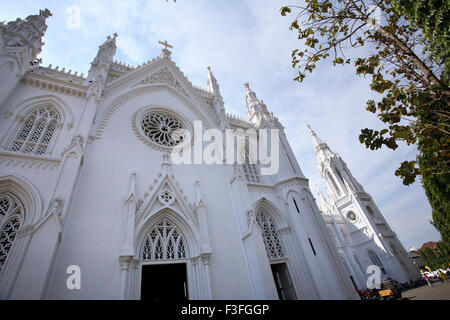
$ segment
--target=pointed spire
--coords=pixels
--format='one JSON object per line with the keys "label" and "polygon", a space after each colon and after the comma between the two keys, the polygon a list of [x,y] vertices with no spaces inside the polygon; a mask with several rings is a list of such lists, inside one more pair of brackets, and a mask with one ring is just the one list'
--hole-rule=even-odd
{"label": "pointed spire", "polygon": [[317,184],[315,184],[316,192],[317,190],[320,199],[322,203],[325,207],[325,212],[324,210],[320,210],[325,214],[331,214],[332,212],[332,206],[327,199],[323,194],[321,190],[320,189]]}
{"label": "pointed spire", "polygon": [[216,79],[213,74],[210,67],[209,66],[207,67],[208,73],[208,78],[207,83],[209,91],[213,94],[219,96],[221,96],[219,86]]}
{"label": "pointed spire", "polygon": [[96,59],[109,58],[107,59],[111,61],[109,62],[113,62],[113,58],[116,52],[117,46],[116,39],[118,36],[117,32],[116,34],[115,32],[112,37],[108,35],[106,40],[99,48],[98,55],[97,53]]}
{"label": "pointed spire", "polygon": [[107,40],[99,47],[101,47],[105,46],[111,43],[112,44],[115,46],[116,46],[116,39],[118,36],[117,32],[116,34],[115,32],[112,37],[109,35],[107,36]]}
{"label": "pointed spire", "polygon": [[4,45],[7,47],[25,47],[30,50],[28,52],[28,57],[31,63],[37,59],[37,55],[42,51],[42,47],[44,43],[42,39],[47,29],[46,20],[48,17],[52,16],[51,12],[47,9],[44,10],[40,10],[39,15],[31,15],[23,20],[19,18],[6,24],[2,23],[0,26],[1,31],[0,36]]}
{"label": "pointed spire", "polygon": [[130,176],[130,180],[128,192],[127,197],[127,202],[136,200],[136,187],[135,183],[136,177],[136,173],[134,172],[132,172]]}
{"label": "pointed spire", "polygon": [[116,39],[119,35],[115,32],[112,37],[108,34],[106,41],[101,45],[99,47],[97,54],[92,63],[86,81],[87,84],[93,83],[97,83],[96,85],[102,87],[105,83],[110,66],[113,63],[117,48]]}
{"label": "pointed spire", "polygon": [[247,107],[251,106],[249,105],[258,104],[259,102],[259,101],[254,91],[250,89],[249,84],[250,83],[245,83],[244,85],[246,89],[246,97]]}
{"label": "pointed spire", "polygon": [[194,181],[195,195],[195,205],[198,206],[202,203],[203,203],[203,197],[201,193],[199,180],[198,179]]}
{"label": "pointed spire", "polygon": [[306,124],[310,132],[314,145],[315,148],[322,144],[323,142],[311,128],[309,124],[307,122]]}

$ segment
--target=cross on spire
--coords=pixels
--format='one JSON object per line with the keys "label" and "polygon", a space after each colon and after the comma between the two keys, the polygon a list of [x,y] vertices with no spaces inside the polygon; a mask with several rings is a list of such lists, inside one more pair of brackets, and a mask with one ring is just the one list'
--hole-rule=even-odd
{"label": "cross on spire", "polygon": [[158,43],[162,45],[163,47],[164,45],[164,50],[168,50],[168,48],[173,48],[173,46],[168,44],[167,40],[163,41],[165,42],[159,41]]}
{"label": "cross on spire", "polygon": [[173,48],[173,46],[169,44],[168,44],[167,40],[163,42],[162,41],[158,41],[158,43],[164,47],[161,52],[160,57],[170,57],[171,53],[172,52],[167,49],[169,48]]}

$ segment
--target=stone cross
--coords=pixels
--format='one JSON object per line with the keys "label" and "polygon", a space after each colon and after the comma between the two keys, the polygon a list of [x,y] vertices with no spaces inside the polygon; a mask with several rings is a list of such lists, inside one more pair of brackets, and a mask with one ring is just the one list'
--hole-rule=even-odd
{"label": "stone cross", "polygon": [[158,43],[165,47],[161,50],[160,58],[161,57],[169,57],[169,59],[171,55],[171,51],[168,50],[168,48],[173,48],[173,46],[169,45],[167,41],[161,42],[163,41],[159,41]]}
{"label": "stone cross", "polygon": [[167,40],[163,42],[161,41],[158,42],[158,43],[164,46],[164,50],[168,50],[168,48],[173,48],[173,46],[169,45],[167,41]]}

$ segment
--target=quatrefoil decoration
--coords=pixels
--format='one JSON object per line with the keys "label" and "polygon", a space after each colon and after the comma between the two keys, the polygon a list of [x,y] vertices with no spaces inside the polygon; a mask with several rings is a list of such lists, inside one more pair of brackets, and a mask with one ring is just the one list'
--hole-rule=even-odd
{"label": "quatrefoil decoration", "polygon": [[175,200],[175,198],[173,194],[168,190],[165,190],[161,192],[158,197],[159,201],[164,205],[168,205],[172,204]]}

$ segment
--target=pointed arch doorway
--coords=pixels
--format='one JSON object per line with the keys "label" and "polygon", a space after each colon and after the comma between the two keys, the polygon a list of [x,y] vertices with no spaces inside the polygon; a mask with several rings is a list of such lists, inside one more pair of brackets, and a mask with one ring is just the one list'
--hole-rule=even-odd
{"label": "pointed arch doorway", "polygon": [[[140,300],[163,301],[168,299],[178,301],[203,299],[201,300],[211,299],[211,286],[209,270],[209,255],[200,253],[199,244],[199,238],[200,231],[197,224],[191,222],[174,209],[165,208],[148,214],[136,228],[137,232],[135,240],[136,245],[135,252],[124,277],[124,299]],[[125,269],[128,264],[124,263]]]}
{"label": "pointed arch doorway", "polygon": [[275,222],[269,209],[262,204],[256,211],[256,215],[255,219],[261,231],[263,242],[265,246],[271,269],[276,289],[280,300],[294,300],[297,298],[294,286],[288,267],[288,263],[289,259],[286,255],[285,249],[283,245],[283,241],[280,239]]}
{"label": "pointed arch doorway", "polygon": [[170,219],[164,217],[153,227],[146,237],[141,252],[141,288],[140,299],[148,301],[183,301],[189,298],[188,288],[187,265],[187,251],[184,236]]}

